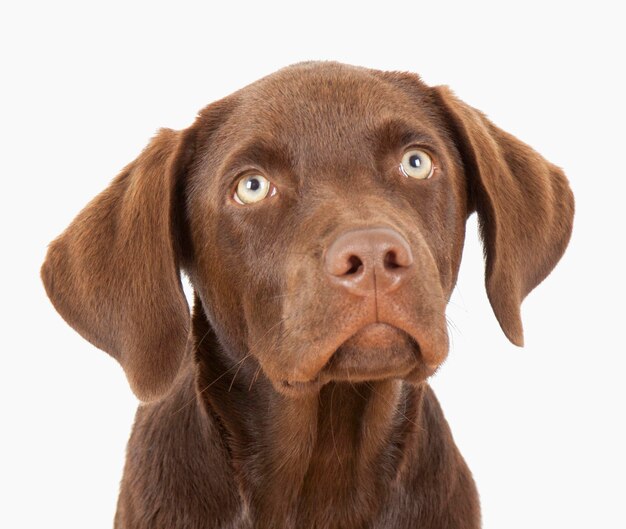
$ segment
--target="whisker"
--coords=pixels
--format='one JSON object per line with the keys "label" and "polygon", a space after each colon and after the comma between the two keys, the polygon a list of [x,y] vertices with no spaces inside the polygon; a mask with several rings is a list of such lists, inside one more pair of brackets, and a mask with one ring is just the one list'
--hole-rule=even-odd
{"label": "whisker", "polygon": [[[249,347],[248,353],[238,364],[237,369],[229,386],[228,392],[230,392],[234,383],[236,377],[242,365],[244,360],[245,360],[254,354],[257,358],[259,353],[255,354],[255,350],[259,343],[274,329],[289,319],[288,317],[286,318],[282,318],[268,329],[253,345]],[[255,375],[252,380],[248,390],[250,390],[261,368],[260,363]],[[273,343],[275,343],[275,339]]]}
{"label": "whisker", "polygon": [[333,409],[333,401],[334,393],[337,387],[336,383],[331,391],[330,408],[331,434],[334,450],[338,460],[340,467],[342,467],[342,463],[338,451],[335,439],[334,432]]}
{"label": "whisker", "polygon": [[446,315],[446,321],[449,327],[453,328],[455,332],[456,332],[462,335],[462,333],[458,326],[453,322],[453,320]]}
{"label": "whisker", "polygon": [[261,370],[261,364],[259,363],[258,367],[252,379],[248,389],[248,392],[250,392],[254,383],[255,383],[257,379],[260,374]]}
{"label": "whisker", "polygon": [[284,317],[286,318],[282,318],[268,329],[252,346],[249,346],[249,351],[253,351],[260,342],[274,329],[279,325],[283,324],[286,321],[290,319],[290,317]]}
{"label": "whisker", "polygon": [[411,419],[396,406],[391,404],[385,397],[372,386],[369,382],[365,382],[367,386],[369,386],[372,391],[381,398],[382,398],[385,403],[391,406],[405,419],[416,427],[424,431],[426,429],[416,423]]}
{"label": "whisker", "polygon": [[455,334],[461,335],[462,337],[462,333],[460,330],[452,320],[447,316],[446,317],[446,322],[449,330],[451,329],[455,332],[449,332],[450,345],[450,349],[453,350],[455,345],[454,342]]}
{"label": "whisker", "polygon": [[348,374],[348,381],[350,385],[353,389],[363,400],[367,401],[366,397],[362,395],[353,382],[350,377],[350,370],[349,367],[347,372]]}
{"label": "whisker", "polygon": [[[213,385],[231,371],[236,368],[237,370],[229,388],[229,392],[231,388],[237,373],[242,364],[248,357],[252,355],[252,350],[273,328],[290,318],[283,318],[274,325],[269,328],[260,339],[256,341],[253,347],[249,348],[248,354],[235,364],[226,370],[220,375],[205,387],[201,389],[198,393],[200,395],[209,389]],[[172,413],[174,414],[179,412],[195,401],[196,397],[195,395],[193,398],[188,401],[180,408]],[[196,353],[201,344],[211,331],[213,329],[209,329],[198,343],[195,349]]]}
{"label": "whisker", "polygon": [[[239,361],[238,363],[225,370],[225,371],[210,383],[200,390],[199,389],[198,395],[201,395],[203,393],[216,383],[238,365]],[[188,401],[181,407],[172,413],[173,415],[182,411],[186,407],[196,400],[197,395]],[[240,362],[246,359],[246,355]]]}
{"label": "whisker", "polygon": [[199,395],[203,393],[216,383],[218,381],[231,371],[236,368],[238,369],[241,365],[251,354],[250,352],[242,358],[242,359],[238,361],[229,368],[223,372],[223,373],[202,389],[199,391]]}
{"label": "whisker", "polygon": [[241,361],[238,362],[238,366],[237,369],[234,374],[228,389],[228,392],[230,392],[233,386],[236,377],[241,367],[246,359],[251,356],[252,352],[250,352],[245,356],[243,357]]}
{"label": "whisker", "polygon": [[207,331],[202,337],[199,342],[195,345],[194,350],[194,354],[197,353],[206,337],[211,333],[212,329],[210,326],[209,329]]}
{"label": "whisker", "polygon": [[[212,329],[209,325],[209,328],[201,338],[198,343],[194,345],[193,353],[194,357],[199,350],[206,337],[211,333]],[[178,413],[195,401],[196,397],[195,395],[194,397],[190,399],[186,402],[178,409],[171,414],[173,415]]]}
{"label": "whisker", "polygon": [[[280,329],[280,333],[272,343],[267,348],[267,350],[271,350],[272,348],[277,346],[278,343],[297,330],[295,329],[287,329],[286,331],[284,327]],[[257,380],[262,370],[260,362],[259,365],[253,377],[249,386],[248,391],[250,391],[253,385]],[[250,352],[255,354],[255,356],[259,357],[259,351],[251,351]],[[285,321],[290,318],[285,318],[281,321],[283,322]]]}

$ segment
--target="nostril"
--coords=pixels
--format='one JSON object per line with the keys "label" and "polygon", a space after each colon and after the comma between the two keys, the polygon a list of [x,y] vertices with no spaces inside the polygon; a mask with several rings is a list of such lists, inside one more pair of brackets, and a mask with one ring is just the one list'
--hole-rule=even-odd
{"label": "nostril", "polygon": [[363,262],[357,255],[352,255],[348,258],[348,262],[350,266],[345,272],[344,275],[350,275],[357,274],[363,267]]}
{"label": "nostril", "polygon": [[402,267],[402,265],[398,263],[396,251],[390,250],[385,254],[383,263],[385,269],[393,270]]}
{"label": "nostril", "polygon": [[394,271],[401,268],[406,268],[411,266],[413,262],[412,254],[409,245],[405,243],[403,244],[396,244],[384,250],[382,262],[383,270]]}

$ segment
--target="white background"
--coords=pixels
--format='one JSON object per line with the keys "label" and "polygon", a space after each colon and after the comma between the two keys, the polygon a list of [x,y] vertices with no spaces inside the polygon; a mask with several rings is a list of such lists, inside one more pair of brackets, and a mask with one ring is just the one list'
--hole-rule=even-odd
{"label": "white background", "polygon": [[486,112],[492,120],[565,169],[577,198],[577,213],[572,243],[554,273],[527,298],[523,310],[527,346],[521,350],[507,343],[491,311],[483,287],[483,264],[474,218],[470,221],[462,270],[449,313],[453,345],[449,359],[433,382],[458,444],[473,471],[481,496],[485,528],[626,528],[625,439],[624,250],[625,143],[624,18],[608,3],[499,2],[489,5],[472,1],[457,4],[426,2],[364,4],[334,1],[301,4],[169,3],[22,2],[0,8],[0,74],[2,218],[0,373],[0,526],[4,528],[111,528],[124,453],[136,402],[118,365],[68,327],[49,304],[37,275],[47,245],[126,163],[135,157],[159,127],[185,128],[201,107],[285,65],[302,60],[329,59],[376,68],[417,71],[428,84],[449,84],[462,99]]}

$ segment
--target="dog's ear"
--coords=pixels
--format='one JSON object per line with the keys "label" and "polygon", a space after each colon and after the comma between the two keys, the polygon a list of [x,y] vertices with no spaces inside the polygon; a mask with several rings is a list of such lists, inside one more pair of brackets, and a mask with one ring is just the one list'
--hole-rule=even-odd
{"label": "dog's ear", "polygon": [[486,261],[486,288],[491,305],[504,332],[511,342],[523,346],[523,332],[520,314],[520,305],[525,296],[549,274],[563,254],[571,235],[574,211],[574,198],[562,170],[547,161],[527,145],[494,125],[480,112],[459,100],[447,87],[435,87],[433,90],[438,103],[442,109],[460,152],[469,181],[470,203],[477,212]]}
{"label": "dog's ear", "polygon": [[114,179],[110,186],[89,203],[66,230],[50,244],[41,274],[47,293],[55,307],[67,322],[85,338],[117,359],[123,367],[133,391],[140,400],[149,401],[159,397],[168,389],[178,370],[185,351],[189,327],[189,311],[182,288],[179,271],[179,250],[180,236],[178,229],[177,187],[190,157],[193,132],[191,128],[184,131],[161,130],[141,154]]}

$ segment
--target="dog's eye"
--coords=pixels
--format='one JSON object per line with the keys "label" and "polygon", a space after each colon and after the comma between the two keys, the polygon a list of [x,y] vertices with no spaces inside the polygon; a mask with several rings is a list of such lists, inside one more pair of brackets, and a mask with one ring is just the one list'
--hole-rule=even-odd
{"label": "dog's eye", "polygon": [[269,195],[272,196],[276,193],[276,189],[268,179],[259,174],[250,174],[241,178],[239,181],[233,197],[236,202],[240,204],[249,204],[259,202]]}
{"label": "dog's eye", "polygon": [[417,179],[426,179],[431,177],[433,173],[434,167],[432,159],[429,154],[422,150],[418,149],[411,149],[404,154],[400,165],[400,170],[405,176]]}

